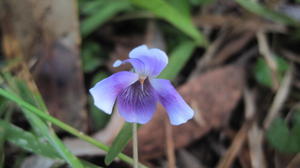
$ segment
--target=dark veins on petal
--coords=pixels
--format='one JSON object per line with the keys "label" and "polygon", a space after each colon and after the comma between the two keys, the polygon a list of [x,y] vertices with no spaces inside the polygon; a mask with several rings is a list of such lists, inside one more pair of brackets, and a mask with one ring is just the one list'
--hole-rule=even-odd
{"label": "dark veins on petal", "polygon": [[146,105],[152,104],[156,104],[157,100],[157,96],[155,91],[153,87],[152,87],[148,78],[146,79],[145,79],[143,84],[139,81],[136,82],[127,88],[122,91],[118,96],[118,103],[121,103],[124,108],[125,105],[126,109],[127,110],[139,111],[141,110],[148,106]]}

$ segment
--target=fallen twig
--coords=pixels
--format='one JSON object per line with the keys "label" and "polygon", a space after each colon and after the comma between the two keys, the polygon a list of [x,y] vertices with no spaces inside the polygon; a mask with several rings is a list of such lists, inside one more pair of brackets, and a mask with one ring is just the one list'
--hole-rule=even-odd
{"label": "fallen twig", "polygon": [[273,120],[277,117],[281,109],[289,94],[290,89],[292,85],[293,75],[294,70],[293,66],[291,66],[286,73],[283,80],[281,85],[278,90],[273,102],[264,121],[264,129],[267,129],[270,125]]}

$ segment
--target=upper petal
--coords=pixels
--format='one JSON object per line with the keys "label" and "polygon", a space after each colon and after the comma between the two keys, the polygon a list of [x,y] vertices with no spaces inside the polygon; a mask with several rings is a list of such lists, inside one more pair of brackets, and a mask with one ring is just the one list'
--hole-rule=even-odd
{"label": "upper petal", "polygon": [[133,67],[136,73],[140,74],[141,75],[147,76],[146,73],[145,68],[145,64],[141,61],[138,59],[133,58],[131,59],[127,59],[123,61],[119,60],[116,60],[113,65],[113,67],[118,67],[123,64],[126,63],[130,63]]}
{"label": "upper petal", "polygon": [[131,85],[120,93],[117,99],[117,104],[118,110],[120,114],[127,122],[131,122],[143,124],[147,123],[152,117],[156,109],[157,100],[157,96],[156,93],[150,83],[148,79],[146,79],[143,85],[138,81]]}
{"label": "upper petal", "polygon": [[[165,67],[168,63],[168,58],[165,52],[159,49],[154,48],[150,49],[145,45],[142,45],[135,48],[129,53],[129,57],[130,59],[124,61],[123,63],[124,63],[128,62],[132,64],[136,72],[142,75],[147,76],[154,76],[154,77],[160,74],[160,73]],[[116,65],[120,65],[120,63]]]}
{"label": "upper petal", "polygon": [[108,114],[111,114],[114,104],[119,93],[124,89],[138,80],[138,76],[137,74],[132,72],[123,71],[114,74],[109,77],[104,79],[96,84],[94,87],[89,90],[94,100],[94,104],[103,111]]}
{"label": "upper petal", "polygon": [[155,89],[158,95],[159,99],[161,103],[166,109],[170,120],[172,125],[178,125],[186,122],[193,117],[194,113],[194,112],[190,107],[179,94],[170,82],[169,80],[161,79],[152,79],[151,82],[152,85]]}

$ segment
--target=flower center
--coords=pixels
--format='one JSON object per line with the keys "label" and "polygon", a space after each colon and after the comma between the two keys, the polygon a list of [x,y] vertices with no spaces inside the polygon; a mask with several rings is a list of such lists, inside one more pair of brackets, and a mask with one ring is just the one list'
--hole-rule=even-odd
{"label": "flower center", "polygon": [[136,82],[127,88],[123,90],[120,94],[118,99],[120,99],[119,102],[122,98],[122,102],[126,104],[138,104],[142,103],[141,105],[147,105],[143,103],[146,103],[148,101],[155,101],[156,99],[156,95],[152,86],[148,78],[147,78],[143,80],[143,85],[140,80]]}
{"label": "flower center", "polygon": [[149,80],[146,82],[149,82],[150,85],[149,79],[145,76],[140,76],[139,79],[139,83],[140,81],[142,92],[144,89],[144,84],[145,80]]}

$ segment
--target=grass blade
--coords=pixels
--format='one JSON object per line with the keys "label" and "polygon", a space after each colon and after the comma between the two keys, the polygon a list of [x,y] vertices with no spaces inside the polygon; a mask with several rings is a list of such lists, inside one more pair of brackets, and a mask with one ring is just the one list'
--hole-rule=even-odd
{"label": "grass blade", "polygon": [[40,135],[47,138],[47,139],[54,149],[61,155],[71,167],[76,168],[84,168],[83,166],[77,157],[72,154],[68,149],[57,136],[53,130],[48,128],[46,124],[38,117],[34,114],[32,113],[28,110],[23,108],[23,111],[27,117],[30,121],[33,127],[36,127],[39,132]]}
{"label": "grass blade", "polygon": [[132,4],[133,4],[139,7],[144,8],[150,11],[159,17],[167,21],[172,24],[177,28],[193,39],[196,43],[197,44],[201,46],[206,46],[207,42],[204,36],[193,24],[190,17],[188,17],[185,15],[183,15],[171,5],[166,2],[167,1],[161,0],[153,0],[149,1],[135,0],[131,0]]}
{"label": "grass blade", "polygon": [[[5,136],[5,140],[8,141],[13,144],[20,147],[25,150],[40,155],[54,159],[61,159],[60,155],[53,149],[49,143],[44,141],[37,137],[35,135],[28,131],[26,131],[10,123],[3,120],[0,120],[0,135],[3,135],[3,129],[6,133]],[[86,161],[82,160],[80,160],[82,164],[83,164],[85,168],[102,168]]]}
{"label": "grass blade", "polygon": [[2,128],[0,124],[0,168],[2,168],[4,164],[4,160],[5,156],[4,154],[4,150],[3,146],[4,148],[4,143],[6,135],[6,129]]}
{"label": "grass blade", "polygon": [[[71,152],[62,142],[57,136],[51,127],[37,116],[29,111],[28,109],[21,107],[22,111],[29,122],[34,131],[35,131],[37,135],[48,140],[48,141],[52,146],[69,165],[75,168],[83,168],[83,166],[77,157],[72,154]],[[42,109],[41,111],[46,114],[47,110],[45,105],[38,91],[33,91],[26,85],[24,81],[13,78],[11,78],[7,80],[12,80],[16,87],[16,92],[23,98],[35,105],[40,109]]]}
{"label": "grass blade", "polygon": [[190,41],[183,41],[177,46],[176,46],[174,51],[170,53],[169,63],[168,65],[160,75],[159,77],[162,78],[172,80],[176,77],[181,70],[189,59],[196,47],[195,43]]}
{"label": "grass blade", "polygon": [[107,154],[105,158],[105,164],[108,165],[117,157],[119,153],[123,150],[130,140],[132,136],[132,124],[130,123],[125,123],[123,127],[118,135],[113,142],[110,149]]}
{"label": "grass blade", "polygon": [[13,144],[17,146],[19,146],[28,151],[41,155],[52,158],[60,158],[57,156],[59,156],[57,152],[46,142],[41,140],[42,139],[35,136],[35,135],[20,128],[13,125],[8,122],[1,120],[0,121],[0,130],[5,130],[6,134],[5,135],[5,139]]}
{"label": "grass blade", "polygon": [[123,0],[118,0],[120,1],[109,1],[94,13],[86,18],[87,19],[84,19],[80,25],[81,33],[83,37],[86,37],[94,31],[102,24],[109,19],[121,11],[122,11],[129,8],[130,6],[130,5],[127,1]]}
{"label": "grass blade", "polygon": [[187,17],[191,17],[190,13],[191,9],[190,11],[190,5],[188,0],[170,0],[166,2],[170,3],[174,8],[175,8],[182,14],[186,16]]}

